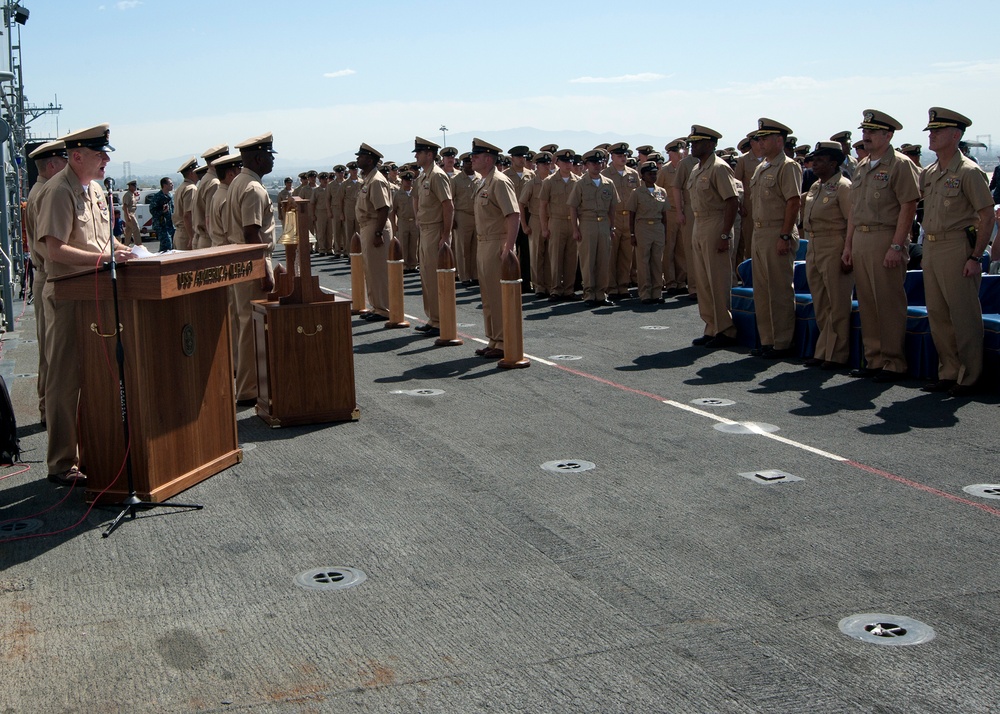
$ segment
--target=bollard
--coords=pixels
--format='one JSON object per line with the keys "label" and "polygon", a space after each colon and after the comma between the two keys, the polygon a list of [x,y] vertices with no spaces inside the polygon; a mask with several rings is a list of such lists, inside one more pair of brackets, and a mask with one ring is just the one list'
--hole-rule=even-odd
{"label": "bollard", "polygon": [[504,356],[497,364],[498,368],[508,369],[530,367],[530,361],[523,357],[523,334],[521,280],[520,264],[514,251],[510,251],[502,258],[501,271],[503,332]]}
{"label": "bollard", "polygon": [[404,263],[401,245],[398,239],[394,235],[390,240],[388,254],[389,306],[389,320],[384,324],[385,329],[405,328],[410,326],[409,322],[405,320],[404,307],[404,279],[403,275]]}
{"label": "bollard", "polygon": [[441,246],[437,257],[438,265],[437,271],[440,329],[440,335],[435,341],[436,346],[455,346],[465,344],[457,335],[456,281],[455,276],[456,270],[454,257],[450,246],[446,243]]}
{"label": "bollard", "polygon": [[366,307],[366,289],[364,271],[364,262],[362,252],[360,236],[356,231],[350,242],[351,283],[352,299],[351,315],[367,315],[369,311]]}

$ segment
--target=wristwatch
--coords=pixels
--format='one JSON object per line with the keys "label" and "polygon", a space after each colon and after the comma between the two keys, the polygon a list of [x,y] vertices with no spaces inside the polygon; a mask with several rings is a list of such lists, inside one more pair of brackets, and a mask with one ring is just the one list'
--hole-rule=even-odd
{"label": "wristwatch", "polygon": [[969,255],[967,260],[976,262],[980,262],[982,260],[982,256]]}
{"label": "wristwatch", "polygon": [[903,248],[902,245],[892,243],[890,247],[893,251],[900,252],[904,249]]}
{"label": "wristwatch", "polygon": [[793,235],[789,234],[782,234],[778,237],[782,240],[787,242],[791,240]]}

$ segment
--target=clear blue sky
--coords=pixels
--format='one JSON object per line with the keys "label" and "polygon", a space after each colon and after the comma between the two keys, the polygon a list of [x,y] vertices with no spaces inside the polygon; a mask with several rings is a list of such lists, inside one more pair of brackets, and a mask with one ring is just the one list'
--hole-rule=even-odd
{"label": "clear blue sky", "polygon": [[[33,103],[61,102],[58,133],[109,121],[116,160],[148,161],[199,153],[215,143],[232,143],[273,130],[276,148],[286,160],[333,155],[367,142],[375,145],[438,137],[442,122],[453,132],[488,132],[526,125],[549,131],[584,130],[626,137],[635,132],[668,137],[686,134],[692,122],[714,127],[733,145],[765,115],[789,124],[800,138],[813,143],[843,128],[856,129],[863,108],[875,107],[894,115],[904,126],[895,141],[926,144],[926,108],[936,104],[963,112],[975,121],[966,137],[993,133],[995,150],[1000,143],[996,90],[1000,85],[1000,50],[987,32],[976,32],[979,42],[969,41],[970,27],[982,27],[998,15],[994,2],[771,2],[593,2],[589,0],[511,0],[505,3],[306,0],[291,2],[160,0],[21,0],[32,13],[21,34],[26,94]],[[42,118],[32,125],[36,135],[56,135],[56,121]]]}

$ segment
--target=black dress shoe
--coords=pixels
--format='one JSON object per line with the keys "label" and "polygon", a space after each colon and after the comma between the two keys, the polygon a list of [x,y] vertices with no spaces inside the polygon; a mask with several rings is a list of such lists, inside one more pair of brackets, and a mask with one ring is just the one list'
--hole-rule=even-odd
{"label": "black dress shoe", "polygon": [[376,322],[387,321],[388,317],[372,312],[374,313],[370,313],[366,319],[371,322]]}
{"label": "black dress shoe", "polygon": [[739,343],[736,338],[721,333],[714,336],[709,342],[705,344],[705,347],[710,348],[722,348],[734,346]]}
{"label": "black dress shoe", "polygon": [[936,393],[949,391],[958,384],[956,380],[944,379],[926,385],[920,388],[922,392]]}
{"label": "black dress shoe", "polygon": [[885,369],[881,369],[872,378],[875,383],[890,383],[899,381],[905,378],[905,374]]}
{"label": "black dress shoe", "polygon": [[439,328],[432,328],[424,332],[424,335],[431,337],[437,337],[441,334]]}
{"label": "black dress shoe", "polygon": [[570,302],[577,302],[583,300],[582,296],[575,293],[571,294],[563,297],[564,300]]}
{"label": "black dress shoe", "polygon": [[424,324],[419,326],[414,327],[414,330],[420,332],[428,332],[434,329],[428,322]]}
{"label": "black dress shoe", "polygon": [[598,306],[610,306],[615,304],[607,297],[605,299],[597,301]]}
{"label": "black dress shoe", "polygon": [[794,356],[794,351],[791,347],[779,349],[772,348],[762,355],[764,357],[768,359],[781,359]]}
{"label": "black dress shoe", "polygon": [[703,335],[702,337],[696,338],[692,340],[692,345],[697,346],[705,346],[715,337],[710,335]]}
{"label": "black dress shoe", "polygon": [[750,355],[753,356],[763,357],[767,355],[767,353],[774,349],[772,345],[761,345],[761,346],[750,349]]}
{"label": "black dress shoe", "polygon": [[848,364],[839,362],[832,361],[823,361],[820,367],[823,370],[836,370],[845,368]]}
{"label": "black dress shoe", "polygon": [[697,301],[697,294],[689,294],[687,295],[682,297],[682,299],[685,299],[691,301]]}
{"label": "black dress shoe", "polygon": [[872,368],[862,367],[850,371],[849,376],[855,378],[873,378],[879,371]]}
{"label": "black dress shoe", "polygon": [[810,367],[820,367],[824,362],[824,360],[814,357],[805,360],[803,365]]}
{"label": "black dress shoe", "polygon": [[953,397],[963,397],[970,396],[976,393],[978,390],[976,385],[963,385],[957,384],[949,390],[949,394]]}
{"label": "black dress shoe", "polygon": [[641,301],[639,302],[644,305],[656,304],[656,300],[652,298],[647,298],[639,300]]}
{"label": "black dress shoe", "polygon": [[550,302],[560,302],[562,299],[562,297],[554,293],[549,295],[548,300]]}

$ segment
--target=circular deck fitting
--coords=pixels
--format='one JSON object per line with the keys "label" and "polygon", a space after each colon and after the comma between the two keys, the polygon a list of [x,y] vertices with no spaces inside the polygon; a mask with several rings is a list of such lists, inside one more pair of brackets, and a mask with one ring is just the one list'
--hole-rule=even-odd
{"label": "circular deck fitting", "polygon": [[967,493],[981,498],[996,499],[1000,499],[1000,484],[977,484],[964,487],[963,491]]}
{"label": "circular deck fitting", "polygon": [[581,356],[562,354],[559,355],[553,355],[548,357],[548,359],[558,361],[572,361],[581,360],[584,358]]}
{"label": "circular deck fitting", "polygon": [[446,393],[442,389],[422,388],[421,389],[407,390],[396,390],[391,393],[396,394],[402,394],[412,396],[436,396]]}
{"label": "circular deck fitting", "polygon": [[933,628],[919,621],[905,616],[880,613],[867,613],[846,617],[839,622],[839,629],[848,636],[868,643],[892,646],[901,646],[923,644],[934,639],[935,635]]}
{"label": "circular deck fitting", "polygon": [[255,450],[257,447],[257,445],[253,443],[247,443],[245,444],[239,444],[239,446],[243,451],[245,453]]}
{"label": "circular deck fitting", "polygon": [[734,400],[719,398],[699,398],[691,401],[692,404],[700,406],[720,407],[725,406],[731,406],[736,404]]}
{"label": "circular deck fitting", "polygon": [[355,568],[336,566],[316,568],[305,571],[295,576],[294,580],[295,584],[305,589],[318,590],[342,590],[362,583],[368,578],[364,572]]}
{"label": "circular deck fitting", "polygon": [[597,467],[595,463],[578,459],[565,459],[546,462],[541,465],[541,469],[555,473],[563,473],[588,471]]}
{"label": "circular deck fitting", "polygon": [[728,424],[722,423],[714,425],[714,429],[725,433],[738,434],[750,434],[773,433],[778,431],[780,428],[774,425],[760,422],[742,422],[740,423]]}
{"label": "circular deck fitting", "polygon": [[38,376],[37,373],[20,373],[22,374],[17,374],[11,375],[15,378],[35,378]]}
{"label": "circular deck fitting", "polygon": [[774,484],[795,482],[804,480],[802,478],[789,473],[773,469],[761,470],[750,472],[741,472],[739,475],[752,481],[763,484]]}
{"label": "circular deck fitting", "polygon": [[646,325],[648,326],[643,326],[639,329],[646,330],[665,330],[670,329],[669,326],[657,325]]}
{"label": "circular deck fitting", "polygon": [[0,535],[5,536],[17,536],[33,532],[39,529],[43,524],[42,520],[34,519],[26,519],[0,524]]}

